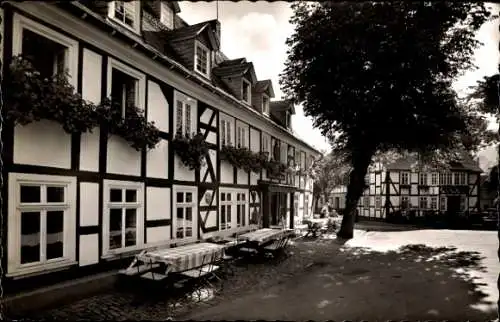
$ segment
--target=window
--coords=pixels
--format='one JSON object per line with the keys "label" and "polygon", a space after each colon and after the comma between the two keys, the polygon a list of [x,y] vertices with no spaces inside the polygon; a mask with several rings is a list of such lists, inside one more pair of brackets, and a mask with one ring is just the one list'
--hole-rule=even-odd
{"label": "window", "polygon": [[430,207],[432,210],[436,210],[437,208],[437,197],[431,197],[431,202]]}
{"label": "window", "polygon": [[303,212],[305,217],[309,216],[308,215],[309,205],[309,195],[306,194],[304,197],[304,205]]}
{"label": "window", "polygon": [[427,209],[428,205],[428,202],[427,197],[420,197],[420,209]]}
{"label": "window", "polygon": [[431,174],[431,185],[437,185],[438,183],[438,173],[435,173],[435,172]]}
{"label": "window", "polygon": [[143,109],[144,105],[145,89],[145,75],[111,58],[108,61],[108,80],[107,96],[110,97],[114,107],[118,108],[123,116],[125,116],[128,107],[134,106]]}
{"label": "window", "polygon": [[401,184],[404,185],[408,185],[410,184],[409,177],[409,173],[407,172],[402,172],[401,175]]}
{"label": "window", "polygon": [[195,201],[196,191],[194,188],[177,188],[174,193],[175,201],[175,210],[176,218],[174,224],[177,239],[197,238],[195,237],[194,232],[196,228],[197,215],[196,199]]}
{"label": "window", "polygon": [[220,206],[221,204],[220,213],[220,224],[219,226],[220,230],[224,230],[232,228],[231,227],[232,205],[232,200],[230,192],[221,192],[220,195]]}
{"label": "window", "polygon": [[380,196],[376,196],[375,199],[375,207],[377,208],[381,208],[381,198]]}
{"label": "window", "polygon": [[175,107],[174,112],[174,118],[175,122],[176,134],[189,136],[196,132],[196,101],[193,99],[179,92],[175,91],[174,94]]}
{"label": "window", "polygon": [[224,117],[221,113],[220,120],[220,141],[222,146],[226,145],[231,146],[232,144],[232,119],[231,121],[228,117]]}
{"label": "window", "polygon": [[77,88],[78,52],[78,42],[54,31],[49,28],[17,14],[13,15],[12,47],[13,55],[21,54],[32,63],[34,68],[38,70],[42,77],[50,77],[63,72],[67,72],[68,76],[68,80],[73,87]]}
{"label": "window", "polygon": [[236,212],[237,210],[237,227],[241,227],[246,225],[246,209],[247,205],[246,204],[247,202],[246,193],[237,193],[236,208],[237,206]]}
{"label": "window", "polygon": [[239,125],[238,127],[237,125],[237,146],[238,148],[242,148],[247,147],[247,135],[248,133],[246,127],[244,126]]}
{"label": "window", "polygon": [[143,188],[141,183],[114,181],[108,181],[106,180],[104,184],[105,229],[104,230],[104,253],[121,251],[136,248],[143,244],[143,224],[144,220],[143,215]]}
{"label": "window", "polygon": [[170,29],[175,29],[173,28],[174,22],[173,24],[174,18],[173,12],[172,10],[165,1],[161,1],[161,9],[160,22],[164,25]]}
{"label": "window", "polygon": [[8,243],[9,247],[8,266],[8,275],[20,275],[75,263],[76,192],[76,179],[69,177],[21,174],[13,173],[9,175],[9,216]]}
{"label": "window", "polygon": [[268,135],[262,134],[262,152],[266,152],[269,153],[270,151],[270,143],[269,141],[270,139]]}
{"label": "window", "polygon": [[266,115],[269,115],[270,113],[269,109],[270,103],[269,97],[267,95],[263,94],[262,99],[262,113]]}
{"label": "window", "polygon": [[208,77],[209,76],[210,66],[210,58],[211,56],[209,51],[207,47],[206,47],[202,44],[200,42],[196,41],[195,46],[195,71],[196,71],[203,75]]}
{"label": "window", "polygon": [[363,200],[364,205],[362,205],[366,208],[369,208],[369,203],[370,205],[369,201],[369,197],[367,196],[365,196]]}
{"label": "window", "polygon": [[402,196],[401,199],[401,208],[404,209],[408,209],[410,206],[409,201],[409,197],[405,196]]}
{"label": "window", "polygon": [[295,166],[299,166],[300,168],[300,152],[297,148],[295,151],[294,162],[295,160]]}
{"label": "window", "polygon": [[447,172],[445,175],[445,185],[450,185],[454,184],[452,182],[452,174],[451,172]]}
{"label": "window", "polygon": [[276,161],[280,161],[280,144],[279,140],[275,139],[276,138],[271,138],[272,152],[271,159]]}
{"label": "window", "polygon": [[440,200],[440,210],[442,211],[446,211],[446,204],[447,198],[445,197],[441,197]]}
{"label": "window", "polygon": [[467,183],[467,174],[465,172],[461,172],[460,174],[460,178],[459,183],[461,185],[466,185]]}
{"label": "window", "polygon": [[454,175],[454,183],[455,185],[459,185],[460,183],[460,174],[459,172],[455,172]]}
{"label": "window", "polygon": [[250,104],[251,104],[251,84],[246,79],[242,79],[242,100],[247,103]]}
{"label": "window", "polygon": [[139,30],[140,6],[140,1],[111,1],[109,4],[109,10],[108,15],[113,19],[118,22],[122,25],[136,32],[140,31]]}
{"label": "window", "polygon": [[427,173],[420,173],[419,176],[419,184],[422,185],[427,185],[428,183],[428,177]]}

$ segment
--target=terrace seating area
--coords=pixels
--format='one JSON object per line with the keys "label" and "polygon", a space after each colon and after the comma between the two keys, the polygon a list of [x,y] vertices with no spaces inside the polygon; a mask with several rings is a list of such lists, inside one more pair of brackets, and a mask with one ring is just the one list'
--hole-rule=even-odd
{"label": "terrace seating area", "polygon": [[220,233],[215,236],[205,240],[193,242],[181,245],[172,244],[152,250],[144,250],[136,256],[129,267],[120,271],[125,285],[132,278],[138,279],[143,287],[147,283],[156,288],[167,289],[180,289],[188,287],[195,292],[200,292],[204,288],[216,289],[213,282],[222,282],[229,275],[234,275],[233,265],[237,261],[257,257],[264,259],[277,259],[287,257],[286,248],[290,239],[295,235],[293,229],[249,227],[236,232]]}

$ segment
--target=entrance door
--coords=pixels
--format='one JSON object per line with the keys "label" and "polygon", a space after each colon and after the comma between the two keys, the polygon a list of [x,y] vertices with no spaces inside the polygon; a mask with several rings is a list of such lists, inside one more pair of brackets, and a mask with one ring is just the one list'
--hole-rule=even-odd
{"label": "entrance door", "polygon": [[454,215],[460,212],[460,196],[447,196],[447,210],[449,214]]}
{"label": "entrance door", "polygon": [[270,199],[271,205],[270,210],[271,208],[270,219],[271,217],[270,225],[278,225],[279,217],[278,219],[279,213],[279,194],[277,193],[270,193]]}

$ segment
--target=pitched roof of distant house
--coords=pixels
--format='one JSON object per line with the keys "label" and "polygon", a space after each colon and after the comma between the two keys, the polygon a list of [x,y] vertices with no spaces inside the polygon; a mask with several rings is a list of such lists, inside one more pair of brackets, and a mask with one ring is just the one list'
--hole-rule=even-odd
{"label": "pitched roof of distant house", "polygon": [[274,91],[273,89],[271,80],[267,79],[268,80],[263,80],[257,81],[255,85],[254,86],[255,91],[260,93],[265,91],[268,90],[271,97],[274,97]]}
{"label": "pitched roof of distant house", "polygon": [[[481,168],[477,164],[472,158],[471,156],[466,153],[461,153],[461,162],[450,162],[450,166],[452,170],[465,170],[478,172],[482,172]],[[388,170],[408,170],[412,169],[418,160],[418,156],[414,155],[410,155],[399,159],[384,166]]]}

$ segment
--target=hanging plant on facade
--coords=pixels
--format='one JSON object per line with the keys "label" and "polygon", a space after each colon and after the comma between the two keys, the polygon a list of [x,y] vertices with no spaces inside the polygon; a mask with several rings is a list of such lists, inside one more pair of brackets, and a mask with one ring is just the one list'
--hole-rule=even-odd
{"label": "hanging plant on facade", "polygon": [[127,141],[132,147],[138,151],[145,149],[154,149],[160,140],[160,132],[153,123],[147,121],[142,110],[132,105],[126,107],[125,111],[125,115],[123,118],[121,106],[120,106],[115,103],[112,103],[110,99],[104,99],[95,110],[102,125],[105,126],[109,134],[117,135]]}
{"label": "hanging plant on facade", "polygon": [[177,133],[175,137],[172,142],[173,150],[180,158],[182,163],[191,170],[198,170],[205,164],[205,160],[209,152],[208,145],[205,141],[203,134],[200,133],[191,135],[185,135]]}
{"label": "hanging plant on facade", "polygon": [[278,161],[272,160],[271,160],[266,163],[266,169],[270,177],[279,177],[283,176],[286,172],[287,168],[287,166]]}
{"label": "hanging plant on facade", "polygon": [[260,159],[260,154],[253,152],[246,148],[240,148],[228,145],[224,145],[221,149],[220,154],[221,160],[225,160],[235,167],[242,169],[248,172],[251,171],[256,173],[260,173],[262,166]]}
{"label": "hanging plant on facade", "polygon": [[3,86],[9,90],[4,91],[6,119],[14,125],[25,125],[44,119],[59,122],[66,133],[82,133],[90,131],[99,124],[96,113],[96,106],[84,100],[80,94],[76,93],[74,88],[68,81],[68,77],[66,73],[44,78],[33,66],[30,61],[19,55],[13,57],[5,76]]}

